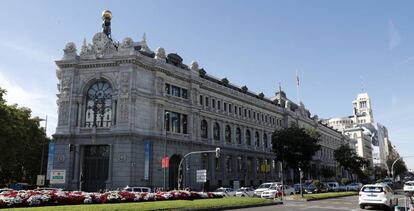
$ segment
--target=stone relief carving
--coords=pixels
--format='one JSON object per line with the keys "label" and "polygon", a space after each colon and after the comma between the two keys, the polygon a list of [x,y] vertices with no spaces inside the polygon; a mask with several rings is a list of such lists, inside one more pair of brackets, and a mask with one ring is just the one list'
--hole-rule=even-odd
{"label": "stone relief carving", "polygon": [[166,54],[164,48],[159,47],[159,48],[156,49],[155,59],[156,57],[156,59],[165,61],[166,59]]}
{"label": "stone relief carving", "polygon": [[133,40],[129,37],[125,37],[127,38],[124,38],[122,43],[120,47],[123,48],[129,48],[133,47]]}
{"label": "stone relief carving", "polygon": [[75,43],[71,42],[69,42],[69,44],[68,42],[63,50],[64,51],[64,55],[62,59],[62,60],[66,60],[75,59],[77,56],[77,52],[75,51],[77,51]]}
{"label": "stone relief carving", "polygon": [[119,122],[124,122],[122,123],[128,122],[128,113],[129,115],[128,106],[128,99],[121,99],[120,102],[120,117]]}
{"label": "stone relief carving", "polygon": [[69,102],[65,101],[66,102],[60,102],[59,105],[59,114],[58,125],[61,126],[68,125],[69,111]]}
{"label": "stone relief carving", "polygon": [[61,81],[60,90],[61,98],[68,98],[71,90],[71,77],[64,77]]}
{"label": "stone relief carving", "polygon": [[199,67],[198,62],[194,61],[193,60],[190,67],[192,71],[193,70],[198,71],[199,69]]}
{"label": "stone relief carving", "polygon": [[94,44],[87,44],[85,39],[81,50],[81,51],[80,55],[82,60],[83,59],[92,59],[109,58],[113,57],[114,53],[115,55],[117,51],[116,43],[115,43],[110,39],[108,37],[105,33],[101,32],[99,32],[94,35],[92,42]]}
{"label": "stone relief carving", "polygon": [[124,98],[128,98],[128,96],[130,84],[129,85],[130,79],[129,81],[130,77],[130,73],[124,73],[126,72],[122,73],[121,72],[120,85],[120,89],[121,97]]}

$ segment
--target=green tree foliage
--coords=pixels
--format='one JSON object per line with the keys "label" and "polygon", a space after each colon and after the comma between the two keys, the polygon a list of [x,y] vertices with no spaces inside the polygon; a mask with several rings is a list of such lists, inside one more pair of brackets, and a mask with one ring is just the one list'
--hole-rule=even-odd
{"label": "green tree foliage", "polygon": [[396,176],[404,176],[407,171],[408,171],[405,163],[402,159],[402,158],[395,156],[389,156],[387,160],[387,163],[391,172],[392,165],[394,161],[398,158],[400,158],[395,162],[394,166],[393,171],[394,169],[393,175],[394,179]]}
{"label": "green tree foliage", "polygon": [[[347,145],[343,145],[334,151],[334,156],[336,161],[348,171],[348,172],[356,174],[361,178],[365,178],[368,171],[364,171],[363,168],[367,169],[371,166],[369,166],[369,162],[368,160],[357,155],[356,152]],[[352,175],[351,173],[351,177],[352,179]]]}
{"label": "green tree foliage", "polygon": [[36,176],[40,171],[40,163],[43,143],[46,147],[45,141],[46,141],[43,129],[39,127],[39,118],[31,118],[31,113],[30,109],[13,105],[7,105],[4,97],[6,93],[6,90],[0,88],[0,187],[12,182],[26,182],[34,184],[36,180]]}
{"label": "green tree foliage", "polygon": [[293,169],[297,169],[300,168],[305,171],[308,170],[309,164],[312,159],[313,155],[320,149],[320,145],[318,144],[320,135],[316,130],[312,129],[305,130],[304,128],[300,128],[295,125],[288,128],[284,128],[279,130],[274,131],[272,135],[272,143],[273,151],[276,155],[276,160],[280,162],[283,161],[284,165],[285,165]]}
{"label": "green tree foliage", "polygon": [[321,169],[321,175],[326,179],[332,178],[335,177],[335,172],[331,169],[329,167],[323,166]]}

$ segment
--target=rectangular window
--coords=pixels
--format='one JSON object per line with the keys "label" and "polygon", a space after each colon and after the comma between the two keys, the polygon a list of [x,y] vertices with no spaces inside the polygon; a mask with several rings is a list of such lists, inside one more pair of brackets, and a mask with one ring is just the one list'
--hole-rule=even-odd
{"label": "rectangular window", "polygon": [[188,119],[187,115],[174,112],[166,110],[164,115],[165,121],[165,130],[171,132],[176,133],[180,133],[187,134],[187,130],[188,126],[187,119]]}
{"label": "rectangular window", "polygon": [[256,112],[253,112],[253,119],[256,119]]}
{"label": "rectangular window", "polygon": [[248,113],[248,117],[251,118],[251,111],[249,109]]}
{"label": "rectangular window", "polygon": [[239,114],[241,117],[242,113],[242,109],[243,108],[239,107]]}
{"label": "rectangular window", "polygon": [[203,105],[203,97],[204,96],[200,95],[200,100],[199,101],[200,105]]}
{"label": "rectangular window", "polygon": [[233,105],[229,104],[229,113],[233,112],[232,111],[232,106]]}
{"label": "rectangular window", "polygon": [[217,106],[219,111],[221,108],[221,101],[217,101]]}
{"label": "rectangular window", "polygon": [[227,103],[224,102],[223,107],[224,107],[224,111],[227,111]]}
{"label": "rectangular window", "polygon": [[207,97],[205,97],[205,104],[208,108],[209,104],[209,98]]}
{"label": "rectangular window", "polygon": [[212,99],[212,108],[215,108],[216,104],[216,103],[215,99]]}
{"label": "rectangular window", "polygon": [[220,159],[216,157],[215,159],[215,163],[216,171],[220,171],[221,170],[220,163]]}
{"label": "rectangular window", "polygon": [[188,99],[188,93],[187,89],[183,89],[182,87],[181,91],[182,89],[182,98],[187,99]]}
{"label": "rectangular window", "polygon": [[170,84],[165,84],[165,93],[169,95],[171,94],[170,91]]}
{"label": "rectangular window", "polygon": [[180,89],[179,87],[171,85],[171,95],[176,97],[180,97],[181,96]]}
{"label": "rectangular window", "polygon": [[230,172],[228,173],[232,172],[232,156],[228,155],[227,157],[226,155],[226,168],[227,172]]}
{"label": "rectangular window", "polygon": [[247,117],[247,109],[244,109],[244,116]]}
{"label": "rectangular window", "polygon": [[183,114],[182,117],[182,130],[183,134],[187,134],[187,115]]}

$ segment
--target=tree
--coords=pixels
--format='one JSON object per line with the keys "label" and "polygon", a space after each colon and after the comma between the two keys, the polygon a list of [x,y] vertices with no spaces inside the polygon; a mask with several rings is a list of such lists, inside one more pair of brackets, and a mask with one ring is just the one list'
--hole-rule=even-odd
{"label": "tree", "polygon": [[309,164],[312,159],[313,155],[320,149],[320,145],[318,144],[320,135],[316,130],[312,129],[305,130],[304,128],[300,128],[295,125],[288,128],[284,128],[279,130],[274,131],[272,135],[272,143],[273,151],[276,156],[276,161],[282,162],[285,165],[295,170],[299,168],[305,171],[307,171],[309,167]]}
{"label": "tree", "polygon": [[368,171],[363,172],[363,168],[368,169],[369,167],[369,161],[366,159],[361,157],[356,154],[355,150],[351,149],[348,145],[342,145],[334,151],[334,156],[335,160],[349,172],[351,173],[351,178],[353,181],[353,177],[352,174],[357,174],[359,178],[364,178],[367,176],[366,173]]}
{"label": "tree", "polygon": [[7,105],[4,96],[6,94],[6,90],[0,88],[0,187],[12,182],[27,182],[33,184],[36,180],[36,176],[40,170],[40,164],[42,148],[46,142],[44,130],[40,126],[38,118],[31,118],[31,113],[30,109],[23,107],[19,107],[16,105]]}

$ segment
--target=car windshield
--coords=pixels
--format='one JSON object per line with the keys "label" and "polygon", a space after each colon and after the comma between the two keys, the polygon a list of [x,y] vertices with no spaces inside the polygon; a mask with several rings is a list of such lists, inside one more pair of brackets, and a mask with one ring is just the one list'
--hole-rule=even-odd
{"label": "car windshield", "polygon": [[216,192],[224,192],[226,190],[223,188],[220,188],[216,189]]}
{"label": "car windshield", "polygon": [[406,182],[405,185],[408,186],[414,186],[414,182]]}
{"label": "car windshield", "polygon": [[258,188],[258,189],[263,188],[270,188],[271,186],[271,184],[261,184]]}
{"label": "car windshield", "polygon": [[363,187],[362,192],[368,192],[379,193],[383,191],[383,188],[382,187],[370,186],[366,186],[368,187]]}
{"label": "car windshield", "polygon": [[311,184],[311,185],[308,186],[308,188],[315,188],[315,186]]}

